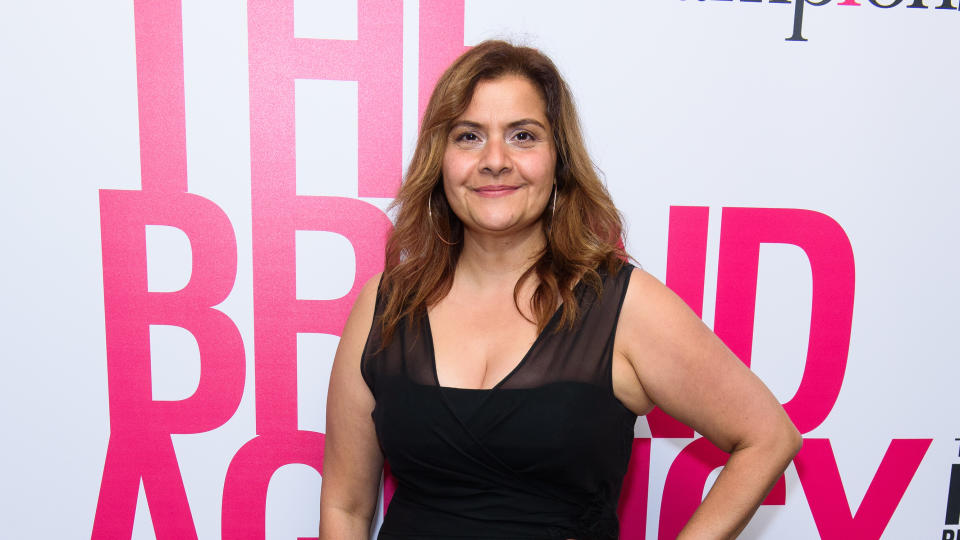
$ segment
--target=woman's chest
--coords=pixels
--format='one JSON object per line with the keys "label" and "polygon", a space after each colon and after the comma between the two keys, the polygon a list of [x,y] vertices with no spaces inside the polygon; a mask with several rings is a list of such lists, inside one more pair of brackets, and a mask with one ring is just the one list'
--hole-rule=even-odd
{"label": "woman's chest", "polygon": [[492,388],[509,375],[522,361],[538,338],[537,325],[524,318],[514,305],[492,307],[445,303],[437,306],[429,311],[429,326],[436,372],[440,385],[461,388]]}

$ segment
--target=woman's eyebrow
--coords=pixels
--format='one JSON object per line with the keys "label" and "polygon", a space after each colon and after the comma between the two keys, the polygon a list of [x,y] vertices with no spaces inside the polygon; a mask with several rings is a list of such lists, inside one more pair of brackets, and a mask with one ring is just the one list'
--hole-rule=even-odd
{"label": "woman's eyebrow", "polygon": [[467,120],[462,120],[455,122],[450,129],[463,127],[473,129],[481,129],[482,125],[476,122],[471,121]]}
{"label": "woman's eyebrow", "polygon": [[520,127],[528,125],[534,125],[546,131],[547,129],[545,125],[539,121],[535,119],[531,118],[525,118],[509,123],[507,127],[512,128]]}
{"label": "woman's eyebrow", "polygon": [[[533,118],[524,118],[508,123],[507,127],[511,129],[530,125],[534,125],[546,131],[547,129],[543,123]],[[484,126],[480,123],[468,120],[460,120],[453,124],[452,129],[457,128],[482,129]]]}

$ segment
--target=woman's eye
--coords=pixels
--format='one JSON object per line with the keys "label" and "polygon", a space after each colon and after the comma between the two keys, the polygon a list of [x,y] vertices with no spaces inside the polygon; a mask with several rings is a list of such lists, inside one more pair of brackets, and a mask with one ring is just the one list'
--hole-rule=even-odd
{"label": "woman's eye", "polygon": [[515,134],[514,138],[518,143],[523,144],[529,144],[535,142],[536,138],[531,132],[525,131],[520,131]]}
{"label": "woman's eye", "polygon": [[460,142],[472,143],[473,142],[478,142],[480,139],[476,133],[470,132],[465,132],[460,134],[455,137],[455,141]]}

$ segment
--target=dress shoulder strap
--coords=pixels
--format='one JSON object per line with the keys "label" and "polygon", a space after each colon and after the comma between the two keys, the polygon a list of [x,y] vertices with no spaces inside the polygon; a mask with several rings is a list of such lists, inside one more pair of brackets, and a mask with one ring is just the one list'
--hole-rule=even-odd
{"label": "dress shoulder strap", "polygon": [[553,327],[555,320],[544,330],[545,334],[530,351],[525,363],[505,384],[505,388],[535,387],[558,382],[579,382],[612,388],[611,375],[614,339],[622,305],[634,266],[625,262],[616,273],[602,276],[602,288],[599,294],[590,286],[582,283],[578,285],[575,294],[581,312],[572,328],[560,329]]}
{"label": "dress shoulder strap", "polygon": [[384,345],[381,324],[385,303],[382,290],[378,287],[373,320],[361,357],[361,373],[372,393],[376,396],[380,385],[384,380],[390,377],[402,376],[418,384],[433,385],[433,380],[430,350],[431,345],[426,332],[425,322],[423,318],[415,321],[403,321],[397,327],[389,343]]}

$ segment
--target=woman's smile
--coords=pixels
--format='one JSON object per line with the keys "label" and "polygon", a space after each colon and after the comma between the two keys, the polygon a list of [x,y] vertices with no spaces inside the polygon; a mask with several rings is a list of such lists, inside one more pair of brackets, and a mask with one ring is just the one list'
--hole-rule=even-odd
{"label": "woman's smile", "polygon": [[495,184],[493,185],[489,185],[473,188],[474,193],[482,197],[495,198],[510,195],[521,189],[521,186],[515,186],[499,184]]}

